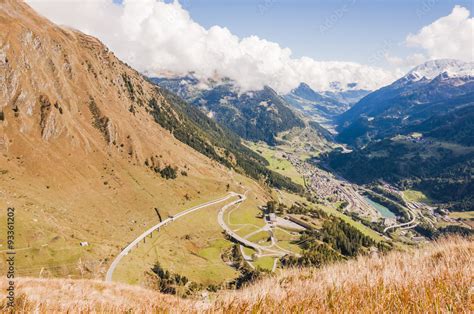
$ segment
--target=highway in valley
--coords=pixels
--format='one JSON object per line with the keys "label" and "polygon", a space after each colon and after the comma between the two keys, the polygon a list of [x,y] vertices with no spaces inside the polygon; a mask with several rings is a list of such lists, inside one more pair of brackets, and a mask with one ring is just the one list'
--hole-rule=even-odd
{"label": "highway in valley", "polygon": [[[358,189],[369,191],[361,186],[357,186],[351,183],[331,169],[328,165],[324,165],[325,170],[319,168],[302,161],[288,153],[288,160],[294,165],[297,170],[305,179],[308,183],[307,188],[320,197],[324,199],[337,195],[339,201],[344,200],[348,202],[346,209],[348,211],[355,211],[359,213],[365,213],[370,217],[374,217],[374,213],[378,215],[375,208],[369,204],[357,190]],[[403,194],[397,191],[408,205],[403,207],[410,217],[410,221],[402,223],[398,223],[384,228],[383,234],[392,229],[401,228],[402,230],[414,228],[418,225],[417,218],[417,212],[411,203],[403,198]]]}
{"label": "highway in valley", "polygon": [[415,223],[416,221],[416,217],[415,213],[410,210],[411,209],[406,208],[407,212],[412,216],[412,219],[408,222],[397,224],[390,226],[386,227],[383,231],[385,234],[388,230],[398,228],[406,229],[410,229],[416,227],[417,223]]}
{"label": "highway in valley", "polygon": [[105,281],[110,282],[112,281],[114,271],[117,267],[122,259],[124,257],[135,247],[143,240],[148,236],[152,234],[153,232],[182,217],[200,209],[220,203],[238,195],[239,199],[228,204],[223,207],[227,208],[241,202],[246,198],[245,195],[240,194],[233,192],[229,192],[226,196],[203,204],[190,208],[179,213],[166,219],[150,228],[143,233],[134,240],[119,253],[113,261],[110,266],[106,274]]}
{"label": "highway in valley", "polygon": [[416,221],[416,213],[414,208],[412,205],[412,203],[405,199],[402,193],[398,191],[396,192],[400,195],[407,205],[408,206],[404,206],[404,207],[407,212],[412,218],[409,222],[403,223],[398,224],[387,227],[383,230],[384,233],[391,229],[397,228],[401,228],[403,230],[410,229],[415,227],[419,224]]}

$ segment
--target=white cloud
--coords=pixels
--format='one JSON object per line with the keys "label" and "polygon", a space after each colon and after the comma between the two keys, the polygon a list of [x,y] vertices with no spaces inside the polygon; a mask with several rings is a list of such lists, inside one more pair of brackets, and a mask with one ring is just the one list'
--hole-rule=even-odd
{"label": "white cloud", "polygon": [[255,36],[240,39],[224,27],[216,26],[206,29],[191,19],[189,14],[178,2],[168,3],[152,0],[125,0],[122,6],[113,4],[111,0],[79,1],[29,0],[28,3],[39,12],[57,23],[70,26],[98,37],[122,59],[140,71],[151,75],[168,74],[172,73],[180,75],[194,72],[197,77],[202,79],[220,77],[228,77],[234,80],[245,90],[259,89],[267,84],[281,93],[285,93],[294,88],[301,82],[305,82],[317,90],[329,90],[331,82],[338,81],[344,86],[349,83],[357,82],[359,88],[374,89],[392,82],[397,77],[391,72],[380,68],[349,62],[320,62],[307,57],[293,59],[291,50]]}
{"label": "white cloud", "polygon": [[392,65],[402,68],[412,68],[428,60],[428,59],[425,55],[421,53],[417,53],[410,55],[405,58],[394,56],[389,53],[385,53],[385,59]]}
{"label": "white cloud", "polygon": [[424,49],[429,59],[450,58],[458,59],[466,61],[474,61],[474,48],[473,44],[474,30],[474,18],[470,18],[470,14],[469,10],[463,7],[456,5],[448,16],[440,18],[429,25],[424,27],[416,34],[409,34],[406,39],[407,45],[413,47],[419,47]]}

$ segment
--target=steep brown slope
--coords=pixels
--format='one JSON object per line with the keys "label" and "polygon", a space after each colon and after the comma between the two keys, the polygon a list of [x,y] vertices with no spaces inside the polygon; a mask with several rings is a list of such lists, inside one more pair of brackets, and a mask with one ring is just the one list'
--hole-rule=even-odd
{"label": "steep brown slope", "polygon": [[[163,216],[196,204],[225,195],[227,183],[236,191],[240,190],[227,170],[179,141],[169,132],[156,123],[148,112],[152,110],[164,112],[179,122],[179,116],[158,90],[135,71],[120,61],[99,40],[76,31],[59,27],[39,16],[24,3],[11,0],[0,0],[0,217],[3,223],[6,205],[16,207],[16,246],[21,254],[17,260],[17,270],[20,275],[79,275],[88,277],[101,274],[112,256],[148,227],[158,222],[154,207],[159,207]],[[179,169],[177,180],[166,180],[149,168],[162,167],[169,164]],[[80,240],[89,242],[89,247],[79,247]],[[5,225],[1,223],[0,234],[5,234]]]}
{"label": "steep brown slope", "polygon": [[[0,56],[2,93],[0,99],[3,116],[3,136],[2,149],[10,154],[22,153],[21,149],[30,149],[40,143],[45,146],[49,154],[62,154],[64,150],[76,149],[78,153],[91,153],[105,151],[107,156],[127,158],[131,163],[141,164],[164,148],[176,144],[172,136],[157,125],[147,112],[149,100],[154,99],[164,111],[169,107],[159,92],[139,75],[120,61],[103,45],[96,39],[76,31],[60,28],[35,14],[24,4],[13,1],[6,1],[1,4],[0,20],[2,32]],[[173,156],[177,166],[185,161],[185,157]],[[172,157],[164,152],[165,160]]]}
{"label": "steep brown slope", "polygon": [[[276,276],[258,282],[251,286],[240,291],[230,292],[219,292],[209,301],[184,300],[137,287],[82,280],[47,280],[23,278],[18,280],[17,291],[17,309],[28,311],[53,312],[96,312],[113,313],[130,311],[135,312],[167,312],[188,313],[197,312],[220,313],[366,313],[472,313],[473,309],[472,285],[474,280],[472,260],[474,247],[472,239],[450,238],[430,244],[426,247],[408,252],[392,252],[385,256],[362,257],[355,260],[327,266],[321,269],[309,269],[284,271]],[[5,305],[5,283],[3,283],[1,308]]]}

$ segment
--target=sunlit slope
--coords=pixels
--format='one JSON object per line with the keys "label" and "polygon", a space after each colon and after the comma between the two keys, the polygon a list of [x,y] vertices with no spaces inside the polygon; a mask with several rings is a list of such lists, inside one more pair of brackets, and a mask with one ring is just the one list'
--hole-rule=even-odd
{"label": "sunlit slope", "polygon": [[[222,196],[229,190],[243,190],[228,170],[217,161],[233,166],[233,156],[220,147],[215,147],[209,134],[194,121],[182,103],[178,109],[160,89],[146,81],[141,75],[120,61],[97,39],[73,30],[59,27],[39,16],[21,1],[1,0],[0,6],[0,197],[2,206],[14,206],[16,210],[16,222],[17,274],[25,276],[48,276],[101,277],[113,256],[147,228],[158,222],[157,209],[163,217],[190,207]],[[175,169],[176,179],[165,180],[160,173],[167,165]],[[5,225],[1,223],[0,233],[5,234]],[[87,246],[80,246],[80,242],[87,242]]]}

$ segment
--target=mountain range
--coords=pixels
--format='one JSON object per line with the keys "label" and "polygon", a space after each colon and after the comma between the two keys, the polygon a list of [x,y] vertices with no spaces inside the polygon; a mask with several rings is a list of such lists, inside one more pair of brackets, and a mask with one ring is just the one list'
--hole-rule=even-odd
{"label": "mountain range", "polygon": [[[457,119],[453,122],[461,125],[449,127],[459,130],[464,126],[469,127],[466,123],[469,119],[464,112],[471,112],[474,95],[474,63],[455,60],[434,60],[421,65],[415,68],[406,75],[390,85],[380,89],[366,96],[350,109],[338,117],[340,135],[337,137],[342,141],[353,144],[363,144],[365,140],[376,139],[420,128],[425,130],[431,119],[444,120],[450,124],[452,119],[443,119],[445,115],[457,116],[456,111],[467,119]],[[462,142],[469,139],[462,137],[455,136],[451,138]],[[442,125],[437,125],[436,128],[447,128]]]}
{"label": "mountain range", "polygon": [[356,83],[342,90],[337,83],[331,91],[315,92],[308,84],[302,83],[287,95],[279,95],[271,88],[267,86],[260,90],[241,92],[239,87],[231,79],[211,80],[199,80],[191,74],[186,76],[168,77],[155,77],[150,80],[196,106],[209,117],[214,119],[222,125],[226,126],[237,134],[245,139],[253,141],[263,141],[271,145],[277,144],[275,138],[277,134],[294,128],[302,128],[305,124],[302,120],[310,120],[315,132],[327,139],[327,131],[322,129],[320,124],[329,129],[333,128],[333,120],[340,114],[346,111],[357,101],[370,92],[357,89]]}
{"label": "mountain range", "polygon": [[318,92],[314,91],[311,87],[304,83],[301,83],[297,88],[293,90],[288,94],[283,97],[295,108],[316,121],[320,122],[323,124],[332,124],[334,118],[346,111],[360,99],[370,93],[371,91],[354,89]]}
{"label": "mountain range", "polygon": [[[303,82],[287,95],[280,95],[268,86],[256,91],[242,91],[232,79],[200,80],[193,75],[148,78],[117,58],[99,39],[70,28],[59,26],[40,16],[23,1],[0,0],[0,209],[11,208],[14,213],[14,246],[0,236],[1,269],[9,267],[6,256],[15,251],[16,310],[47,312],[102,311],[264,312],[349,311],[381,312],[386,311],[419,312],[446,309],[463,312],[469,307],[472,240],[457,238],[444,239],[418,253],[395,251],[400,247],[417,247],[448,233],[472,234],[471,227],[461,227],[445,209],[469,216],[474,207],[474,63],[448,59],[427,61],[390,85],[373,92],[334,82],[330,91],[316,91]],[[430,205],[404,200],[405,191],[414,189],[428,195]],[[391,216],[385,217],[379,207],[368,208],[369,195],[378,195]],[[7,289],[3,281],[0,311],[6,311]],[[146,289],[97,280],[103,278],[152,288]],[[5,235],[11,227],[1,223],[0,230]],[[0,212],[1,221],[7,222],[6,210]],[[280,274],[266,276],[281,267]],[[423,224],[433,222],[428,231]]]}
{"label": "mountain range", "polygon": [[301,118],[297,116],[283,98],[268,86],[261,90],[241,92],[232,80],[211,81],[202,82],[191,76],[172,78],[151,78],[151,81],[162,87],[171,91],[197,107],[209,117],[228,128],[246,140],[257,141],[263,141],[270,145],[276,145],[276,135],[280,132],[288,130],[294,127],[303,127],[304,123]]}
{"label": "mountain range", "polygon": [[[336,151],[330,154],[327,160],[332,167],[348,178],[358,183],[368,183],[383,179],[404,188],[418,188],[435,200],[445,204],[453,210],[470,210],[473,206],[473,191],[472,168],[473,163],[474,77],[473,63],[450,59],[430,60],[416,67],[395,82],[376,91],[358,90],[356,85],[344,89],[336,88],[331,91],[317,92],[303,82],[287,95],[279,96],[269,88],[256,92],[239,95],[233,82],[218,83],[212,82],[204,87],[200,81],[192,77],[172,79],[154,79],[158,84],[175,92],[191,102],[223,125],[228,125],[241,136],[250,140],[263,140],[272,145],[276,144],[274,138],[277,133],[300,125],[290,111],[299,112],[299,116],[310,124],[315,131],[327,140],[332,141],[334,136],[326,130],[337,126],[337,141],[350,145],[353,149],[352,153]],[[270,105],[277,104],[278,110],[262,110],[262,102],[267,95]],[[256,125],[263,126],[262,131],[255,134]],[[272,124],[264,121],[277,122]]]}
{"label": "mountain range", "polygon": [[473,200],[474,130],[474,63],[445,59],[429,61],[415,68],[399,80],[364,97],[350,109],[336,118],[339,123],[337,139],[354,147],[354,151],[348,154],[339,152],[332,153],[329,159],[332,166],[347,177],[360,183],[366,183],[381,179],[402,185],[406,188],[413,187],[420,189],[436,200],[449,203],[452,209],[471,210],[474,206]]}

